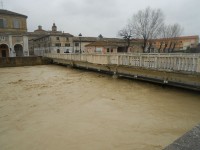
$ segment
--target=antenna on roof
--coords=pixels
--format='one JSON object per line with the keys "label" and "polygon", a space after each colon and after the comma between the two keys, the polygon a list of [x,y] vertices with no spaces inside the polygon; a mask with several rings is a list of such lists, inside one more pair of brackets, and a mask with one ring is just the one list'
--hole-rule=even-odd
{"label": "antenna on roof", "polygon": [[1,8],[4,9],[3,6],[3,1],[1,0]]}

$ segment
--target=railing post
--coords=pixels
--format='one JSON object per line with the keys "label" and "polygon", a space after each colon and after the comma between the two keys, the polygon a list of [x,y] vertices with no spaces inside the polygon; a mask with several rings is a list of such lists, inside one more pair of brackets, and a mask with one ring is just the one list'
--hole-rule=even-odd
{"label": "railing post", "polygon": [[142,67],[142,57],[140,53],[139,56],[139,67]]}
{"label": "railing post", "polygon": [[117,65],[119,65],[119,55],[117,53]]}
{"label": "railing post", "polygon": [[199,55],[197,62],[197,70],[196,70],[199,74],[200,72],[200,57]]}
{"label": "railing post", "polygon": [[157,69],[158,69],[158,65],[157,67],[158,61],[158,54],[157,56],[153,56],[155,57],[154,62],[154,68]]}

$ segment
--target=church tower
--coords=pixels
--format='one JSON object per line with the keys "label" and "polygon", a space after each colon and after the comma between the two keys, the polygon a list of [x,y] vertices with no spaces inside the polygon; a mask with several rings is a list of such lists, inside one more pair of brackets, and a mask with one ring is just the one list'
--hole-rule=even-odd
{"label": "church tower", "polygon": [[55,23],[53,23],[52,30],[53,32],[57,32],[57,25],[56,27]]}

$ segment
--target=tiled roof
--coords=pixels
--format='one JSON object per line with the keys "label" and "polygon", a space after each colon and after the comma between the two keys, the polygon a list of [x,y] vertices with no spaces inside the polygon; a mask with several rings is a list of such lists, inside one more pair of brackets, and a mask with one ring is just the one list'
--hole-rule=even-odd
{"label": "tiled roof", "polygon": [[126,46],[126,42],[121,42],[123,41],[119,42],[105,41],[97,41],[92,43],[91,43],[87,45],[86,46],[86,47],[99,46],[108,46],[117,47],[122,46]]}
{"label": "tiled roof", "polygon": [[0,9],[0,14],[10,15],[23,17],[27,18],[27,16],[22,14],[17,13],[10,11],[2,9]]}
{"label": "tiled roof", "polygon": [[[84,42],[94,42],[98,40],[98,37],[81,37],[81,41]],[[73,37],[73,41],[80,41],[80,37]]]}
{"label": "tiled roof", "polygon": [[181,40],[194,39],[199,39],[199,36],[182,36],[180,37],[170,38],[166,38],[154,39],[157,40],[167,40],[172,39]]}
{"label": "tiled roof", "polygon": [[[165,38],[153,39],[153,41],[158,41],[167,40],[174,39],[178,40],[182,40],[187,39],[185,40],[190,39],[199,39],[199,36],[197,35],[193,35],[195,36],[184,36],[172,38]],[[132,42],[134,40],[139,41],[143,41],[143,39],[133,39]]]}
{"label": "tiled roof", "polygon": [[74,36],[68,33],[59,33],[61,34],[55,33],[46,33],[46,35],[44,35],[44,34],[40,36],[39,34],[30,33],[29,31],[29,35],[38,35],[38,38],[34,38],[33,40],[35,41],[46,37],[53,36],[57,36],[68,37],[72,37]]}
{"label": "tiled roof", "polygon": [[[86,45],[87,47],[94,46],[109,46],[118,47],[122,47],[127,46],[127,42],[123,39],[117,38],[101,38],[94,42]],[[140,45],[141,42],[136,40],[134,40],[130,42],[130,46],[136,45]],[[79,40],[80,42],[80,39]],[[82,39],[81,40],[82,42]]]}
{"label": "tiled roof", "polygon": [[[92,37],[81,37],[81,41],[84,42],[89,42],[104,41],[113,41],[118,42],[123,41],[123,39],[115,38],[106,38]],[[74,36],[73,41],[78,42],[80,41],[80,37],[75,37]]]}

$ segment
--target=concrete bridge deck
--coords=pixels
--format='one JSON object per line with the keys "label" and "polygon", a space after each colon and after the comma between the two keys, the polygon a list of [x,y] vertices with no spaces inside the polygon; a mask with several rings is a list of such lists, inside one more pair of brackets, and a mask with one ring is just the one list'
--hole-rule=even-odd
{"label": "concrete bridge deck", "polygon": [[133,54],[135,55],[125,54],[108,55],[94,54],[56,54],[48,53],[43,56],[52,59],[54,63],[66,65],[72,65],[70,66],[81,68],[110,73],[116,76],[123,76],[141,80],[149,81],[164,84],[200,91],[200,54]]}
{"label": "concrete bridge deck", "polygon": [[171,144],[164,149],[165,150],[199,150],[200,148],[200,124],[199,124],[192,129],[186,133],[181,137],[179,138]]}

